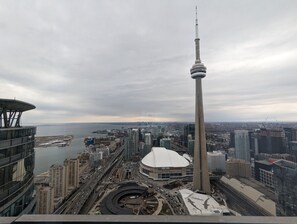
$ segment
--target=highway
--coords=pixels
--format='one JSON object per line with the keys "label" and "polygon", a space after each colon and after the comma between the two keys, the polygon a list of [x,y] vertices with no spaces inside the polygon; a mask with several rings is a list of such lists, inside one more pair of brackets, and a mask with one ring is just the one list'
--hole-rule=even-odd
{"label": "highway", "polygon": [[[119,166],[121,163],[123,159],[123,154],[117,156],[119,157],[114,161],[112,166],[110,166],[111,168],[105,176],[99,181],[97,185],[94,189],[89,196],[88,200],[86,201],[84,205],[81,209],[79,213],[80,214],[88,214],[88,213],[92,208],[99,197],[101,192],[104,192],[107,187],[109,183],[109,181],[108,183],[109,178]],[[102,193],[101,197],[103,195]]]}
{"label": "highway", "polygon": [[122,154],[124,150],[124,146],[121,146],[110,159],[107,166],[98,170],[98,169],[88,177],[87,181],[80,186],[59,208],[58,207],[54,213],[55,214],[79,214],[83,207],[89,199],[93,201],[95,189],[100,185],[103,179],[118,162],[121,161],[122,156],[120,157]]}

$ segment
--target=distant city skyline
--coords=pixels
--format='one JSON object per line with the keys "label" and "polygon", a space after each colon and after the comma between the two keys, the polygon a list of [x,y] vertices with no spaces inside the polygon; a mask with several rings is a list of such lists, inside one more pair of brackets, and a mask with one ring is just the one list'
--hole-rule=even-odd
{"label": "distant city skyline", "polygon": [[297,2],[292,0],[278,1],[239,1],[233,0],[211,1],[177,1],[173,0],[155,1],[116,0],[88,1],[25,1],[2,1],[0,8],[0,48],[0,98],[16,99],[34,104],[36,109],[25,114],[23,120],[27,123],[100,122],[138,122],[145,121],[156,122],[177,121],[194,122],[195,103],[194,98],[195,86],[189,74],[195,55],[194,40],[195,6],[198,5],[199,31],[202,60],[207,66],[207,78],[203,83],[204,114],[206,122],[228,121],[297,121],[297,92],[296,88],[297,74],[297,28],[295,24],[297,17]]}

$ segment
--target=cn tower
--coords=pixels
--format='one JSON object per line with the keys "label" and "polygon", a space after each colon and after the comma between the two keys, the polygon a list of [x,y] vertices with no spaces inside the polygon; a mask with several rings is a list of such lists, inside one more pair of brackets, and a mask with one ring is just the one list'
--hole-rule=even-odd
{"label": "cn tower", "polygon": [[199,44],[200,40],[198,34],[198,27],[197,10],[196,6],[196,23],[195,28],[196,34],[195,38],[196,54],[196,58],[195,63],[192,67],[190,71],[192,78],[195,79],[196,85],[195,111],[195,134],[194,157],[193,183],[193,190],[197,190],[202,191],[206,193],[210,193],[211,192],[210,188],[210,184],[208,171],[208,167],[206,147],[205,127],[204,122],[203,102],[202,91],[202,80],[206,75],[206,68],[201,61],[200,56],[200,46]]}

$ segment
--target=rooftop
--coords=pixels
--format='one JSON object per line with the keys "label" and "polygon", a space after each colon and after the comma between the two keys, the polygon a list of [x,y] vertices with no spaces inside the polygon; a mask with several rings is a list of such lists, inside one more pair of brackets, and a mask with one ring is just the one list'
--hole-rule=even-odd
{"label": "rooftop", "polygon": [[249,186],[233,178],[229,179],[224,176],[220,179],[222,180],[220,181],[227,185],[228,185],[236,191],[242,194],[244,197],[248,199],[271,215],[275,216],[276,214],[276,207],[275,202],[269,199],[262,193],[252,187]]}
{"label": "rooftop", "polygon": [[142,160],[141,162],[145,165],[151,167],[185,167],[189,165],[189,161],[182,156],[181,156],[176,152],[172,150],[169,150],[163,147],[153,147],[150,153],[145,156]]}
{"label": "rooftop", "polygon": [[266,165],[271,165],[274,163],[267,160],[258,160],[254,162],[256,163],[260,163]]}
{"label": "rooftop", "polygon": [[290,169],[296,170],[297,168],[297,163],[292,162],[287,160],[281,159],[273,163],[276,165]]}
{"label": "rooftop", "polygon": [[0,99],[0,109],[9,110],[17,111],[22,112],[34,109],[37,108],[34,105],[21,101],[13,99]]}
{"label": "rooftop", "polygon": [[193,191],[186,189],[181,189],[179,191],[186,206],[190,215],[194,215],[215,216],[219,216],[223,215],[224,212],[229,213],[229,210],[224,206],[222,206],[214,200],[211,196],[203,194],[193,192]]}
{"label": "rooftop", "polygon": [[214,156],[225,156],[225,154],[220,151],[213,151],[211,152],[207,152],[207,155]]}

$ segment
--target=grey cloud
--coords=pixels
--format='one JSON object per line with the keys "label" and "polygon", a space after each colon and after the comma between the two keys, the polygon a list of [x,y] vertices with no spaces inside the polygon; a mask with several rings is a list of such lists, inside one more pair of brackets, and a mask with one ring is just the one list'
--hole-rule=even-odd
{"label": "grey cloud", "polygon": [[[190,77],[189,70],[194,62],[194,11],[197,1],[159,1],[137,0],[121,1],[117,0],[95,1],[49,1],[31,1],[24,3],[17,1],[4,1],[0,8],[0,93],[1,97],[11,98],[15,97],[35,104],[38,108],[25,117],[29,121],[39,122],[69,121],[85,116],[120,116],[124,120],[128,117],[152,116],[181,121],[194,121],[194,81]],[[297,69],[295,62],[297,58],[296,43],[297,30],[295,24],[297,17],[295,1],[245,1],[226,0],[216,1],[198,2],[199,25],[201,41],[201,57],[208,69],[207,77],[203,81],[205,117],[209,121],[230,121],[264,119],[269,113],[280,120],[294,119],[294,110],[297,114],[297,107],[292,106],[293,111],[279,110],[270,110],[274,104],[281,105],[293,103],[297,100],[295,86]],[[257,112],[257,107],[262,105],[264,109]]]}

